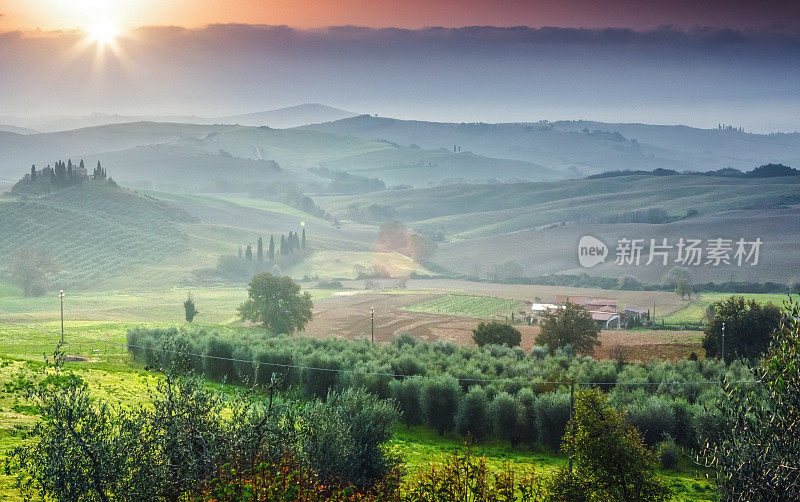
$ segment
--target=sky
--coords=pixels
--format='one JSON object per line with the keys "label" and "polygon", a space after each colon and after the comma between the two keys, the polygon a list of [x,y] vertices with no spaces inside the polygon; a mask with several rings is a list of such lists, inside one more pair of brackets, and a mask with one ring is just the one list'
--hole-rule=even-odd
{"label": "sky", "polygon": [[593,28],[617,27],[644,30],[666,25],[687,28],[698,26],[743,29],[800,29],[800,2],[793,0],[738,1],[734,0],[405,0],[82,0],[1,0],[0,13],[4,14],[0,24],[3,30],[45,30],[70,29],[83,26],[86,20],[99,15],[112,17],[127,29],[148,25],[171,25],[187,27],[200,27],[208,24],[227,23],[286,25],[301,28],[347,25],[378,27],[418,28],[438,26],[455,27],[476,25]]}
{"label": "sky", "polygon": [[[759,132],[800,130],[800,1],[771,2],[626,0],[563,1],[539,0],[450,1],[314,0],[169,0],[0,0],[0,117],[101,113],[225,116],[318,101],[355,112],[422,120],[499,122],[572,119],[679,124],[713,128],[720,122]],[[90,34],[99,21],[116,35],[105,43]]]}

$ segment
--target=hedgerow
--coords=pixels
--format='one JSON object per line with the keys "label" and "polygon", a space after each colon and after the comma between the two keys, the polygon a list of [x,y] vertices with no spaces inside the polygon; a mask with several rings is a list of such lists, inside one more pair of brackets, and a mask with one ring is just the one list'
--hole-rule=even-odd
{"label": "hedgerow", "polygon": [[648,445],[657,445],[668,435],[682,446],[694,447],[700,438],[715,437],[722,425],[716,418],[715,403],[725,396],[716,382],[753,380],[748,366],[737,362],[728,366],[713,360],[621,364],[577,356],[568,350],[558,350],[552,355],[536,347],[529,353],[503,346],[465,347],[443,342],[427,343],[403,334],[388,345],[373,345],[367,341],[321,340],[304,337],[275,336],[256,332],[222,335],[201,328],[161,329],[134,328],[127,335],[129,353],[147,365],[165,364],[176,355],[162,350],[165,342],[181,340],[189,354],[184,356],[189,368],[216,381],[267,384],[277,376],[277,388],[311,399],[326,399],[330,392],[359,387],[378,397],[394,399],[402,422],[410,426],[424,423],[442,433],[455,430],[478,441],[490,436],[557,449],[569,418],[569,385],[574,380],[577,387],[597,387],[608,393],[610,404],[626,412],[627,421],[635,425]]}

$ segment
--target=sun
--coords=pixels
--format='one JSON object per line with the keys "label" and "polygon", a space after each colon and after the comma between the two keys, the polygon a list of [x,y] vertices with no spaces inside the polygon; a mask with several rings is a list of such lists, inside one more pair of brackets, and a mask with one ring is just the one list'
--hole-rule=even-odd
{"label": "sun", "polygon": [[87,30],[90,39],[98,45],[103,46],[110,44],[114,42],[118,32],[116,25],[112,22],[108,20],[98,20]]}

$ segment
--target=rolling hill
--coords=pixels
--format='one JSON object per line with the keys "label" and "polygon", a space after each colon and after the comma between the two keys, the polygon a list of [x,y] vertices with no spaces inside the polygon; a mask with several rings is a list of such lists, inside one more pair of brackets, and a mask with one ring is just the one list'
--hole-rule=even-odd
{"label": "rolling hill", "polygon": [[[126,115],[98,113],[83,116],[39,117],[24,118],[8,116],[0,116],[0,122],[9,122],[8,126],[0,125],[0,129],[25,134],[36,132],[56,132],[115,124],[142,122],[182,123],[207,125],[220,124],[233,124],[255,126],[268,126],[274,128],[286,128],[331,121],[357,116],[355,113],[316,103],[312,103],[272,110],[221,117],[211,117],[168,115]],[[13,130],[12,127],[20,130]]]}
{"label": "rolling hill", "polygon": [[85,287],[104,278],[139,264],[154,263],[187,248],[187,238],[178,225],[194,221],[187,213],[153,198],[142,196],[111,183],[93,181],[44,196],[0,202],[0,263],[6,264],[10,256],[22,245],[42,248],[49,251],[60,265],[61,271],[55,281],[57,287]]}
{"label": "rolling hill", "polygon": [[236,124],[254,126],[268,126],[272,128],[290,128],[310,124],[329,122],[357,116],[358,114],[317,103],[310,103],[284,108],[260,112],[228,116],[214,119],[217,123]]}
{"label": "rolling hill", "polygon": [[[183,183],[181,190],[194,189],[218,181],[237,181],[241,182],[280,181],[300,184],[325,182],[308,171],[309,167],[324,166],[336,171],[345,171],[369,177],[379,177],[389,185],[406,184],[417,186],[457,181],[516,180],[545,180],[563,178],[562,174],[531,163],[489,158],[465,152],[458,154],[440,149],[425,150],[352,136],[304,129],[277,129],[243,126],[138,122],[93,127],[60,132],[26,135],[0,132],[0,148],[5,154],[0,160],[0,180],[10,181],[34,162],[40,168],[59,158],[85,159],[90,166],[99,161],[111,168],[115,179],[130,183],[146,182],[152,185]],[[265,163],[270,160],[277,161],[284,170],[274,171]]]}
{"label": "rolling hill", "polygon": [[552,273],[586,273],[614,277],[631,274],[643,281],[657,282],[674,263],[663,266],[620,267],[608,262],[592,269],[581,269],[577,261],[577,244],[582,235],[594,235],[611,247],[621,238],[642,238],[649,245],[650,239],[710,238],[753,239],[760,237],[764,242],[760,265],[747,267],[697,267],[691,271],[698,280],[713,281],[741,280],[786,282],[798,267],[795,236],[800,229],[800,177],[748,179],[692,175],[658,176],[637,175],[609,178],[572,180],[546,183],[524,183],[485,185],[458,185],[412,190],[396,190],[353,197],[318,198],[317,202],[325,209],[341,217],[346,217],[349,206],[385,205],[395,209],[397,218],[418,231],[441,231],[446,237],[431,261],[448,269],[468,274],[480,268],[484,274],[504,261],[513,260],[521,265],[528,276]]}
{"label": "rolling hill", "polygon": [[769,162],[800,165],[800,134],[759,135],[733,131],[696,129],[691,127],[636,124],[613,124],[579,121],[524,123],[444,123],[402,120],[363,115],[324,124],[309,125],[303,128],[389,141],[406,146],[417,145],[422,148],[431,149],[459,147],[479,155],[530,162],[576,177],[612,170],[637,169],[652,170],[658,168],[695,171],[708,171],[729,167],[744,169]]}

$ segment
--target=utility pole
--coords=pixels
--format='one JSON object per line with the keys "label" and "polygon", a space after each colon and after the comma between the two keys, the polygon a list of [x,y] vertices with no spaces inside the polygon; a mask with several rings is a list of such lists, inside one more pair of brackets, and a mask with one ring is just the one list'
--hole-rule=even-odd
{"label": "utility pole", "polygon": [[570,419],[571,427],[572,443],[572,447],[569,453],[569,471],[571,475],[573,471],[573,451],[575,447],[575,430],[574,409],[575,399],[574,395],[575,385],[574,379],[571,383],[570,392]]}
{"label": "utility pole", "polygon": [[373,346],[374,344],[374,307],[371,307],[371,339]]}
{"label": "utility pole", "polygon": [[722,330],[721,351],[721,355],[723,363],[725,362],[725,322],[723,322],[722,325]]}
{"label": "utility pole", "polygon": [[64,342],[64,320],[63,305],[64,291],[60,290],[59,296],[60,300],[61,320],[61,344],[65,343]]}
{"label": "utility pole", "polygon": [[656,303],[654,299],[653,304],[653,312],[651,321],[653,329],[654,327],[655,329],[656,310]]}

